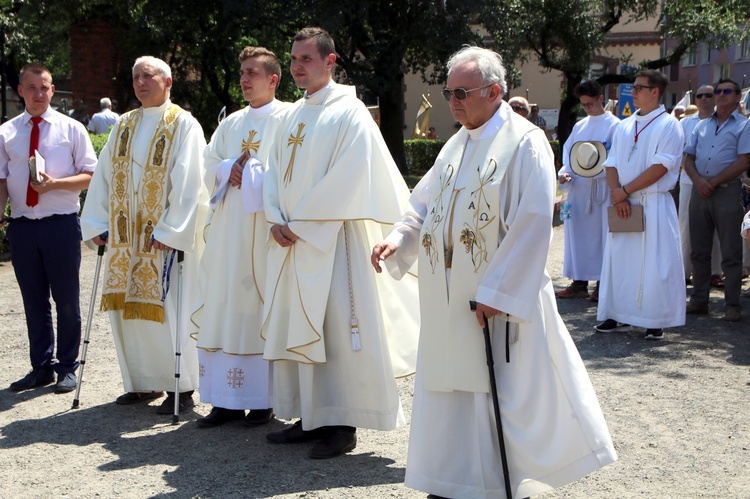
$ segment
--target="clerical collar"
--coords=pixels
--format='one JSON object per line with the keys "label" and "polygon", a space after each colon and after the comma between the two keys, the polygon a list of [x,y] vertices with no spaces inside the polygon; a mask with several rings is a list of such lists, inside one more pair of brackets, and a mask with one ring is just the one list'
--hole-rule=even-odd
{"label": "clerical collar", "polygon": [[143,114],[145,117],[157,115],[161,115],[171,103],[171,99],[167,99],[162,105],[155,107],[147,107],[149,108],[142,107]]}
{"label": "clerical collar", "polygon": [[247,112],[250,116],[259,117],[266,116],[270,114],[275,106],[276,101],[275,99],[268,103],[258,108],[254,108],[248,104],[247,108]]}
{"label": "clerical collar", "polygon": [[657,106],[657,108],[645,115],[640,115],[640,110],[634,115],[637,122],[638,121],[649,121],[653,119],[659,115],[666,112],[664,105]]}
{"label": "clerical collar", "polygon": [[305,90],[304,98],[306,99],[310,99],[319,96],[324,95],[326,89],[332,89],[335,84],[333,80],[331,79],[328,83],[328,84],[312,94],[308,94],[307,90],[306,92]]}
{"label": "clerical collar", "polygon": [[477,140],[496,135],[508,119],[512,111],[507,103],[503,101],[494,115],[486,122],[482,125],[474,129],[467,131],[471,140]]}

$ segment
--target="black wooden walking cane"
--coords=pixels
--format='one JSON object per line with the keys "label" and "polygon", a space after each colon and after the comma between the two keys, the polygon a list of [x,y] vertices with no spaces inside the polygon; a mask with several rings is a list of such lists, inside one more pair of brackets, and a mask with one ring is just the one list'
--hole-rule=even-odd
{"label": "black wooden walking cane", "polygon": [[[85,364],[87,357],[87,351],[89,343],[89,338],[92,325],[93,313],[95,305],[102,259],[106,249],[106,244],[98,246],[97,252],[97,261],[93,284],[93,288],[91,296],[85,332],[78,376],[75,393],[72,406],[72,410],[79,407],[79,399]],[[106,242],[109,232],[105,232],[98,237]]]}
{"label": "black wooden walking cane", "polygon": [[[499,403],[494,367],[494,361],[491,342],[488,317],[484,316],[484,326],[483,330],[485,343],[486,357],[489,374],[490,385],[497,430],[499,446],[501,455],[503,475],[505,485],[506,497],[510,499],[513,497],[510,484],[509,471],[502,427]],[[476,311],[476,301],[470,301],[470,307],[472,311]],[[506,321],[506,338],[508,335],[508,324]]]}

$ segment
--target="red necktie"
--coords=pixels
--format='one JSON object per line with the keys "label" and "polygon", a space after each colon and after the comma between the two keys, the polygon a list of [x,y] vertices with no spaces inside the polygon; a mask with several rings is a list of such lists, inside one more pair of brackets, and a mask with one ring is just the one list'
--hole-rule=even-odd
{"label": "red necktie", "polygon": [[[40,117],[30,117],[33,124],[30,138],[29,155],[30,158],[35,156],[35,153],[38,148],[39,138],[39,124],[43,119]],[[27,193],[26,202],[27,206],[32,207],[36,206],[38,203],[38,193],[32,188],[31,181],[31,177],[29,177],[29,182],[27,186]]]}

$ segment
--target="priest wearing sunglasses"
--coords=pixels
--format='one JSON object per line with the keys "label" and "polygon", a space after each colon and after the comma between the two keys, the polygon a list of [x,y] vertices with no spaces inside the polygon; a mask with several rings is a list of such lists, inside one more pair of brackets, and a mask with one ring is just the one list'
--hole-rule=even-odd
{"label": "priest wearing sunglasses", "polygon": [[[378,273],[383,262],[392,276],[400,279],[417,260],[419,272],[421,326],[409,449],[405,485],[441,497],[507,497],[524,497],[539,494],[575,480],[617,459],[608,430],[586,370],[557,309],[552,284],[545,265],[552,234],[551,229],[556,182],[552,151],[543,131],[513,111],[503,98],[507,90],[501,57],[488,49],[467,46],[449,59],[447,85],[443,92],[455,120],[464,126],[445,144],[435,163],[413,191],[408,210],[383,242],[373,248],[372,263]],[[483,332],[487,320],[491,338],[496,386],[490,381]],[[499,446],[492,392],[497,394],[505,453]],[[504,461],[508,468],[507,481],[502,470]],[[473,312],[470,301],[477,302]]]}

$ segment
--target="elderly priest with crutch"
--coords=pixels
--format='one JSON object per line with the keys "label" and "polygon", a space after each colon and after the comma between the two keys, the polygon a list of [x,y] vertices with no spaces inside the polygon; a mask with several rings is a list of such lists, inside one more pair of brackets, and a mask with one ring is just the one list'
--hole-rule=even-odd
{"label": "elderly priest with crutch", "polygon": [[[120,116],[99,156],[96,174],[92,179],[81,218],[83,240],[92,239],[96,245],[107,244],[101,308],[108,311],[126,393],[115,399],[118,405],[136,404],[159,398],[167,391],[168,395],[157,410],[157,414],[174,415],[175,406],[181,412],[193,407],[192,393],[198,386],[197,352],[188,335],[178,329],[178,325],[188,326],[190,306],[179,307],[179,302],[197,303],[199,261],[204,243],[201,234],[208,205],[208,195],[203,183],[202,154],[206,144],[201,126],[193,116],[170,101],[171,69],[165,62],[147,55],[136,60],[132,70],[134,92],[143,106]],[[178,299],[178,268],[184,267],[183,300]],[[177,253],[185,251],[184,263],[178,262]],[[98,235],[108,230],[110,235],[106,241]],[[178,369],[171,369],[176,358]]]}
{"label": "elderly priest with crutch", "polygon": [[[580,478],[616,460],[616,455],[604,417],[580,356],[556,308],[552,282],[544,269],[552,233],[555,175],[552,152],[543,131],[513,112],[502,99],[507,90],[501,57],[490,50],[468,46],[452,56],[447,65],[448,80],[443,92],[455,119],[464,126],[445,144],[435,163],[413,191],[408,211],[372,253],[372,264],[379,273],[383,262],[392,276],[399,279],[418,261],[421,316],[422,320],[405,484],[436,497],[467,498],[525,497],[540,494]],[[482,329],[487,324],[492,354],[497,361],[491,367],[498,388],[491,388]],[[493,395],[497,397],[498,420],[493,407]],[[476,311],[471,310],[469,302],[476,301]],[[500,444],[504,440],[505,460]]]}

